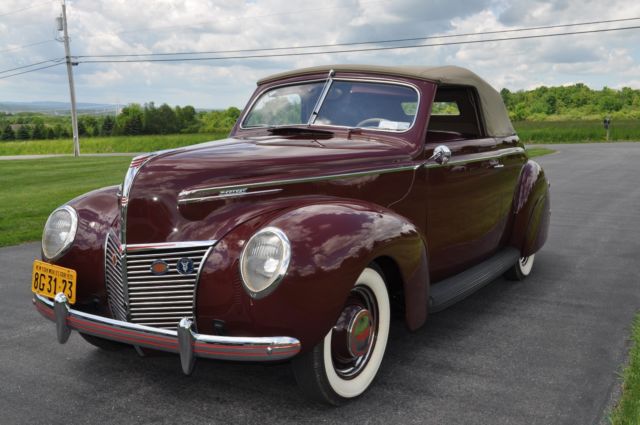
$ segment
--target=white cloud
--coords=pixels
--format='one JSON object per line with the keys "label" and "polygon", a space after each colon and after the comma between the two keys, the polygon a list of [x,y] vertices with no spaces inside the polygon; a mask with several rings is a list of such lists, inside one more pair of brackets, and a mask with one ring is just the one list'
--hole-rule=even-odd
{"label": "white cloud", "polygon": [[[109,0],[67,0],[73,55],[160,52],[237,50],[415,37],[437,34],[452,34],[640,16],[640,2],[629,0],[598,1],[592,0],[431,0],[398,0],[393,2],[378,0],[327,0],[322,3],[308,1],[292,3],[288,0]],[[209,107],[242,106],[254,89],[256,80],[271,73],[304,66],[332,63],[363,63],[409,65],[438,65],[449,63],[468,67],[486,78],[498,88],[520,89],[579,81],[595,87],[640,87],[640,30],[538,39],[372,52],[176,63],[82,64],[75,68],[78,100],[86,102],[163,102]],[[4,17],[0,23],[0,51],[43,40],[54,40],[54,19],[60,12],[58,2],[47,4]],[[0,80],[0,100],[66,100],[68,93],[64,66]],[[64,56],[62,43],[52,42],[28,48],[6,52],[0,55],[0,70]],[[0,14],[26,7],[24,0],[2,0]],[[601,28],[635,25],[631,21],[597,26]],[[487,35],[491,38],[518,35],[523,33]],[[436,42],[456,40],[447,38],[429,41]],[[574,31],[590,27],[574,27]]]}

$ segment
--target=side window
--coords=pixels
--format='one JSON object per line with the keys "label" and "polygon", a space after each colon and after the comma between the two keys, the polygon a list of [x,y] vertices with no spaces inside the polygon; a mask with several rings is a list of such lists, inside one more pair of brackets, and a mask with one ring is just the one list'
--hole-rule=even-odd
{"label": "side window", "polygon": [[432,106],[431,115],[442,116],[460,116],[460,109],[456,101],[435,101]]}
{"label": "side window", "polygon": [[467,139],[481,138],[483,135],[482,126],[477,103],[477,97],[474,90],[468,87],[440,86],[437,91],[433,104],[428,129],[428,140]]}

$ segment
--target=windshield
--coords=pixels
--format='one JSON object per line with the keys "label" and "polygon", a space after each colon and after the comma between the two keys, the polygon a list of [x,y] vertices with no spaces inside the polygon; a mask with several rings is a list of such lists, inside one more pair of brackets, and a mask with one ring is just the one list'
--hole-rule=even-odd
{"label": "windshield", "polygon": [[[418,95],[415,89],[403,85],[388,83],[333,80],[327,94],[324,98],[318,114],[313,124],[347,127],[373,128],[388,131],[405,131],[412,126],[417,111]],[[257,100],[243,122],[243,128],[258,127],[265,127],[307,124],[323,88],[324,82],[317,82],[275,88],[265,92]]]}
{"label": "windshield", "polygon": [[307,124],[314,107],[321,93],[324,82],[317,82],[304,84],[281,87],[272,89],[262,94],[246,117],[243,123],[243,127],[266,127],[286,125]]}

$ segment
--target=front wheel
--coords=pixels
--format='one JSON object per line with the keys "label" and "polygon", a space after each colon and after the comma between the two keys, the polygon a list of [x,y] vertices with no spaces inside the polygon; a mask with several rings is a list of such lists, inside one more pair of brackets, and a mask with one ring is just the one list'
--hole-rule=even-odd
{"label": "front wheel", "polygon": [[301,389],[309,398],[328,404],[339,405],[362,394],[370,386],[378,371],[384,355],[389,334],[390,320],[390,306],[388,293],[382,273],[368,266],[359,276],[336,323],[320,343],[310,351],[294,359],[292,364],[295,377]]}
{"label": "front wheel", "polygon": [[504,275],[507,279],[515,281],[521,281],[525,279],[531,272],[535,258],[535,254],[525,257],[521,257],[516,264],[509,269]]}

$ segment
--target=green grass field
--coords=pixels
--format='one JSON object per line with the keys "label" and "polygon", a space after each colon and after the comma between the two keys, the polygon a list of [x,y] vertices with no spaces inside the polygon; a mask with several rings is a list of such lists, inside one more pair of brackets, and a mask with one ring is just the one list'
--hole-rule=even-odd
{"label": "green grass field", "polygon": [[636,425],[640,424],[640,313],[636,318],[633,328],[632,335],[633,345],[629,357],[629,364],[624,373],[623,393],[622,397],[610,418],[612,425]]}
{"label": "green grass field", "polygon": [[0,200],[0,247],[40,239],[44,223],[53,209],[67,201],[83,193],[101,187],[120,183],[131,161],[131,157],[90,157],[72,158],[65,157],[34,160],[0,160]]}
{"label": "green grass field", "polygon": [[[513,122],[514,126],[521,140],[527,143],[569,143],[602,142],[606,141],[606,132],[603,127],[602,121],[587,120],[581,121],[533,121]],[[640,120],[614,120],[610,132],[610,141],[640,141]]]}
{"label": "green grass field", "polygon": [[[227,132],[213,133],[180,134],[168,135],[122,136],[107,137],[81,138],[80,143],[81,153],[125,153],[146,152],[172,148],[226,138]],[[73,148],[72,139],[65,140],[45,140],[0,142],[0,155],[52,154],[73,154]]]}

